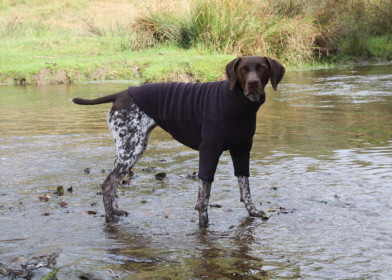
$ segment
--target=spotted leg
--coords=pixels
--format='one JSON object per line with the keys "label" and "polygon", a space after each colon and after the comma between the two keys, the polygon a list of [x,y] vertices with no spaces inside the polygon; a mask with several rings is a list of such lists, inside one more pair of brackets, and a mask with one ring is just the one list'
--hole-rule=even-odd
{"label": "spotted leg", "polygon": [[202,227],[207,227],[209,222],[208,215],[208,205],[210,196],[211,186],[212,183],[201,180],[200,181],[198,196],[198,199],[196,204],[195,209],[199,211],[199,226]]}
{"label": "spotted leg", "polygon": [[118,216],[123,216],[129,214],[125,211],[118,210],[118,206],[116,192],[116,188],[120,181],[127,173],[125,170],[127,170],[127,165],[114,164],[116,165],[104,181],[102,185],[103,202],[104,202],[106,222],[116,221]]}
{"label": "spotted leg", "polygon": [[116,150],[116,157],[113,169],[104,181],[102,185],[102,190],[106,221],[111,222],[116,220],[118,216],[127,215],[127,212],[119,210],[116,198],[116,188],[120,181],[136,163],[141,157],[146,148],[149,136],[152,129],[156,126],[155,122],[139,109],[133,102],[127,109],[115,110],[110,111],[107,118],[108,124],[115,142]]}
{"label": "spotted leg", "polygon": [[250,192],[249,181],[248,177],[244,176],[237,176],[238,181],[240,190],[240,201],[243,202],[250,216],[255,217],[259,217],[266,218],[266,215],[264,211],[258,210],[257,209],[254,205],[252,201]]}

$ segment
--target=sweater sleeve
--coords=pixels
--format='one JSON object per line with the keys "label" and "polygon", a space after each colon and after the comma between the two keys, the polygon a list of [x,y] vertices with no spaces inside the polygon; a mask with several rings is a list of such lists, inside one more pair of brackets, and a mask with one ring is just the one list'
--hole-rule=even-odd
{"label": "sweater sleeve", "polygon": [[214,181],[214,177],[220,157],[222,153],[222,150],[218,148],[213,148],[206,146],[202,143],[199,150],[199,170],[198,175],[199,179],[200,179],[207,182],[212,182]]}
{"label": "sweater sleeve", "polygon": [[235,176],[244,176],[249,177],[250,175],[249,171],[250,153],[252,146],[252,140],[249,141],[245,143],[241,143],[240,145],[236,145],[235,147],[230,149],[230,153],[232,158],[234,168],[234,172]]}
{"label": "sweater sleeve", "polygon": [[201,180],[209,182],[213,182],[219,159],[224,149],[222,147],[222,140],[223,134],[222,127],[219,123],[212,121],[205,121],[203,124],[201,136],[202,136],[202,140],[199,149],[199,172],[198,176]]}

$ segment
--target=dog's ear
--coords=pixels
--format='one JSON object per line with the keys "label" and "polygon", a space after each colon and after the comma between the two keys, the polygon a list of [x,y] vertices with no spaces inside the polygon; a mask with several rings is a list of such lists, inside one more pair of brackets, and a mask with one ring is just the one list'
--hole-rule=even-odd
{"label": "dog's ear", "polygon": [[277,86],[281,81],[285,73],[285,69],[282,64],[273,59],[266,57],[267,60],[271,68],[270,76],[270,80],[273,88],[275,90],[277,90]]}
{"label": "dog's ear", "polygon": [[236,71],[238,64],[241,59],[242,58],[237,58],[233,60],[226,65],[226,74],[230,82],[230,90],[231,92],[234,88],[237,82]]}

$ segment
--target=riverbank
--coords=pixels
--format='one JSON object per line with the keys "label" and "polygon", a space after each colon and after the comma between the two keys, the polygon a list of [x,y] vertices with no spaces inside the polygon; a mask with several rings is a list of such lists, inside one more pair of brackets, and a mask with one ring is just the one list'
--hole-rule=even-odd
{"label": "riverbank", "polygon": [[[0,40],[1,45],[5,47],[0,49],[0,83],[7,84],[27,85],[32,84],[38,85],[76,83],[91,81],[122,80],[131,80],[138,83],[173,81],[196,82],[203,82],[220,80],[225,78],[225,65],[236,55],[214,53],[208,50],[196,49],[182,49],[175,46],[163,46],[150,48],[139,51],[119,50],[122,41],[115,38],[87,37],[65,37],[53,38],[49,37],[37,39],[14,39]],[[286,64],[288,71],[303,69],[335,67],[344,64],[351,63],[355,60],[350,58],[346,59],[336,56],[327,60],[320,60],[304,65]],[[369,62],[380,62],[387,61],[387,59],[375,58]]]}
{"label": "riverbank", "polygon": [[258,9],[252,8],[244,1],[223,0],[213,1],[174,0],[167,2],[152,0],[146,4],[131,0],[91,1],[59,1],[35,0],[27,2],[7,0],[0,2],[0,83],[25,85],[31,83],[36,85],[112,80],[133,80],[138,83],[170,81],[203,82],[224,79],[224,65],[236,56],[253,54],[270,56],[282,62],[288,70],[328,67],[360,61],[379,62],[392,60],[392,25],[390,21],[392,14],[392,1],[360,1],[341,1],[337,4],[331,0],[324,1],[321,5],[318,1],[261,1],[253,3]]}
{"label": "riverbank", "polygon": [[19,85],[34,84],[42,85],[47,84],[75,83],[89,81],[120,80],[134,80],[139,83],[172,81],[173,80],[192,82],[199,81],[212,81],[222,79],[224,75],[224,65],[236,56],[230,55],[214,54],[207,51],[193,49],[189,50],[180,49],[176,47],[164,46],[146,49],[142,51],[121,51],[117,49],[121,43],[114,38],[86,37],[65,38],[43,38],[35,41],[23,39],[14,40],[2,40],[2,45],[7,47],[0,49],[0,82],[10,84],[14,83]]}

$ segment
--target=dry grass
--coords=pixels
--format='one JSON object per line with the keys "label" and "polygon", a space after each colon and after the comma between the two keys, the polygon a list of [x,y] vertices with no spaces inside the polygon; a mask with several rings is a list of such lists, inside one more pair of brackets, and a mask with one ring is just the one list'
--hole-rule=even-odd
{"label": "dry grass", "polygon": [[100,1],[86,0],[82,1],[72,0],[59,1],[41,0],[4,0],[0,2],[0,27],[4,28],[8,25],[14,25],[8,27],[14,30],[24,30],[25,35],[31,35],[33,31],[31,27],[35,27],[40,26],[52,32],[60,32],[71,33],[75,35],[86,35],[91,34],[91,23],[95,28],[107,31],[110,30],[116,30],[118,26],[128,27],[130,31],[135,19],[149,11],[170,10],[181,10],[189,8],[189,0],[174,0],[170,1],[156,0],[143,1],[131,0],[112,0],[108,1],[104,0]]}
{"label": "dry grass", "polygon": [[[66,70],[70,77],[75,73],[86,73],[86,80],[98,67],[112,69],[113,78],[122,79],[132,75],[132,65],[141,64],[141,80],[152,81],[170,78],[171,73],[163,70],[169,68],[171,72],[202,81],[215,80],[220,74],[209,75],[211,65],[218,65],[213,60],[219,61],[219,67],[236,55],[258,54],[272,56],[291,68],[299,68],[326,58],[333,62],[339,50],[339,59],[345,55],[350,59],[357,58],[392,59],[392,0],[170,0],[82,0],[0,0],[0,42],[3,47],[0,51],[0,81],[10,77],[16,80],[28,80],[29,75],[38,73],[42,68],[48,67],[47,58],[56,59],[57,68]],[[150,55],[163,52],[150,47],[172,50],[170,65]],[[190,63],[188,56],[195,58]]]}
{"label": "dry grass", "polygon": [[371,56],[367,37],[388,35],[392,34],[392,0],[309,0],[217,0],[213,1],[205,0],[190,1],[189,9],[179,10],[172,10],[170,6],[160,10],[152,10],[138,18],[136,28],[146,31],[159,41],[172,43],[180,47],[198,47],[228,54],[241,54],[260,53],[270,55],[290,64],[300,65],[312,63],[316,59],[336,54],[338,49],[342,50],[350,56]]}
{"label": "dry grass", "polygon": [[298,12],[292,11],[292,6],[278,5],[273,1],[241,0],[218,0],[212,1],[198,0],[192,2],[189,9],[179,12],[175,10],[151,11],[145,16],[138,17],[136,28],[150,33],[160,42],[170,42],[180,47],[197,47],[227,54],[243,55],[252,54],[266,54],[277,58],[285,62],[289,61],[293,64],[300,65],[311,62],[313,59],[315,38],[320,35],[320,31],[313,18],[307,14],[301,13],[302,9],[297,5]]}

